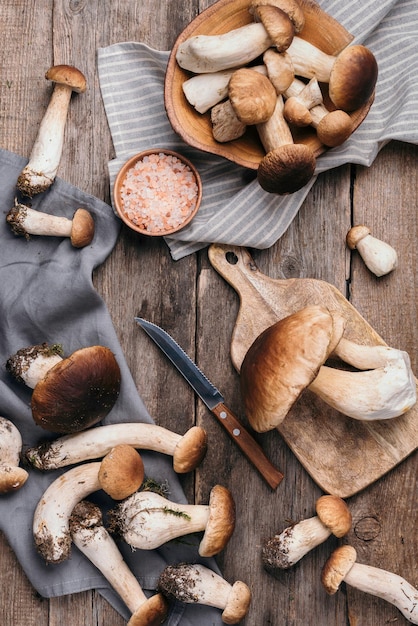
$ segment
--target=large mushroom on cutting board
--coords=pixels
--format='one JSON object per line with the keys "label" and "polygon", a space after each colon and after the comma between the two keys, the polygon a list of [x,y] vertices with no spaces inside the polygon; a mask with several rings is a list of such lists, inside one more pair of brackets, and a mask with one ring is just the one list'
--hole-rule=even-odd
{"label": "large mushroom on cutting board", "polygon": [[32,416],[36,424],[49,431],[65,434],[81,431],[101,421],[112,409],[119,395],[121,380],[120,368],[112,351],[105,346],[93,346],[82,348],[63,359],[62,347],[58,345],[39,344],[20,350],[7,360],[6,368],[14,377],[33,389],[31,401]]}
{"label": "large mushroom on cutting board", "polygon": [[[384,346],[364,347],[342,339],[343,328],[338,319],[338,315],[319,305],[310,305],[276,322],[257,337],[245,355],[241,368],[240,378],[242,395],[247,416],[253,428],[260,433],[278,427],[305,389],[310,389],[329,405],[346,416],[365,421],[391,418],[402,415],[416,403],[416,380],[411,370],[409,357],[406,352]],[[364,368],[364,371],[349,371],[323,365],[332,352],[343,354],[347,346],[353,349],[353,354],[348,357],[354,367]],[[338,346],[341,342],[342,348],[341,353]]]}

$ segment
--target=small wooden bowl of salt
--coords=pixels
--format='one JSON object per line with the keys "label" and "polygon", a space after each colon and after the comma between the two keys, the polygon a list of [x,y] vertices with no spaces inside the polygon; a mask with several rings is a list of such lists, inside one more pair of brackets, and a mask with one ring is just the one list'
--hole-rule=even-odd
{"label": "small wooden bowl of salt", "polygon": [[165,236],[176,232],[188,225],[198,211],[202,195],[202,185],[199,173],[191,162],[182,155],[173,151],[158,148],[144,151],[130,158],[121,168],[115,180],[113,195],[116,211],[124,223],[136,232],[150,236]]}

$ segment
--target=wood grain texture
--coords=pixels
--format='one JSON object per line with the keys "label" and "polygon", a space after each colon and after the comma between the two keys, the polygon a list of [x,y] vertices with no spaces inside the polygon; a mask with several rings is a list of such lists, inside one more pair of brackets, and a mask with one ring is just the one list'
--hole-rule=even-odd
{"label": "wood grain texture", "polygon": [[[327,597],[319,581],[321,567],[338,540],[332,538],[307,556],[291,570],[272,577],[263,570],[259,553],[262,541],[286,527],[289,523],[314,514],[315,500],[322,492],[277,432],[255,437],[267,455],[286,475],[276,492],[272,493],[202,403],[196,399],[186,383],[132,321],[137,314],[161,325],[179,341],[223,394],[227,404],[247,426],[239,391],[239,377],[228,353],[239,308],[238,295],[211,266],[206,250],[174,263],[163,241],[147,241],[122,227],[118,243],[107,261],[94,273],[94,284],[105,300],[139,392],[157,424],[180,431],[197,422],[208,431],[208,454],[196,474],[182,478],[189,501],[205,502],[213,485],[219,482],[231,488],[237,503],[237,527],[229,545],[217,560],[229,582],[240,578],[249,584],[254,598],[244,626],[349,626],[407,625],[407,621],[389,604],[343,586],[338,595]],[[312,278],[328,281],[342,292],[387,343],[409,351],[416,372],[418,368],[417,285],[417,147],[393,143],[384,148],[370,169],[346,166],[320,176],[291,226],[279,242],[267,251],[250,251],[259,270],[273,279]],[[160,49],[170,49],[181,30],[212,1],[96,0],[2,0],[0,8],[2,43],[0,50],[0,146],[28,157],[51,90],[42,75],[53,63],[72,62],[85,72],[89,82],[88,92],[72,100],[59,176],[108,202],[109,198],[107,162],[115,156],[101,99],[97,75],[97,48],[125,40],[141,41]],[[416,494],[416,452],[371,486],[348,500],[355,521],[347,540],[357,548],[360,561],[398,572],[417,587]],[[59,626],[63,623],[91,626],[123,626],[124,621],[96,591],[48,600],[37,597],[2,535],[0,535],[0,623],[4,626]],[[375,235],[387,239],[398,251],[401,266],[392,274],[377,280],[364,266],[357,253],[346,251],[345,235],[352,223],[366,222]]]}

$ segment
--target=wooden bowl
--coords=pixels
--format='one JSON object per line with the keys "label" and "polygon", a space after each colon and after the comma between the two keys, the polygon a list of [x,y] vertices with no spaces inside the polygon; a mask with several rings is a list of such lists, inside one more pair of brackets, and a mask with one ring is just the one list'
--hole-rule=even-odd
{"label": "wooden bowl", "polygon": [[[174,151],[156,148],[144,151],[133,156],[121,167],[115,180],[113,192],[114,203],[117,213],[123,222],[131,229],[141,234],[151,236],[165,236],[177,232],[189,224],[198,211],[202,196],[202,184],[200,176],[195,166],[184,156]],[[153,170],[143,174],[139,173],[132,180],[132,173],[138,164],[143,163],[153,159]],[[127,208],[127,196],[125,183],[130,175],[130,213]],[[194,195],[192,200],[185,199],[185,194],[190,195],[191,188]],[[187,184],[184,185],[184,171],[187,175]],[[144,182],[146,176],[150,176],[151,182]],[[183,213],[179,210],[184,207]]]}
{"label": "wooden bowl", "polygon": [[[219,0],[201,13],[187,26],[177,39],[171,51],[166,72],[164,94],[166,111],[170,122],[174,130],[187,144],[203,151],[217,155],[248,168],[257,169],[260,161],[265,154],[255,128],[249,127],[243,137],[228,143],[218,143],[213,139],[210,112],[200,115],[185,98],[182,87],[184,81],[190,78],[193,74],[184,70],[177,64],[176,55],[179,45],[190,37],[201,34],[210,35],[222,34],[254,21],[248,10],[249,0]],[[299,36],[313,44],[328,54],[336,55],[353,40],[353,36],[338,22],[328,14],[324,12],[314,0],[299,0],[305,14],[305,25]],[[321,143],[312,127],[292,129],[295,142],[306,144],[311,147],[316,157],[329,149]],[[353,132],[367,116],[374,99],[374,92],[368,102],[359,109],[350,114],[353,121]],[[332,107],[328,97],[326,85],[321,85],[324,95],[324,101],[328,109]]]}

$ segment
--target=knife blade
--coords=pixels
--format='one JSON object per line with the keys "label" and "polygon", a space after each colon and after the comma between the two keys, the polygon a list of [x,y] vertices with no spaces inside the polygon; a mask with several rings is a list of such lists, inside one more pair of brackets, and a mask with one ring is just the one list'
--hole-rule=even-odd
{"label": "knife blade", "polygon": [[135,317],[135,322],[140,325],[147,334],[162,351],[182,375],[232,438],[247,458],[259,472],[272,489],[276,489],[283,478],[283,474],[274,466],[266,456],[263,450],[230,409],[225,405],[224,398],[221,393],[209,380],[189,356],[167,332],[156,324],[139,317]]}

